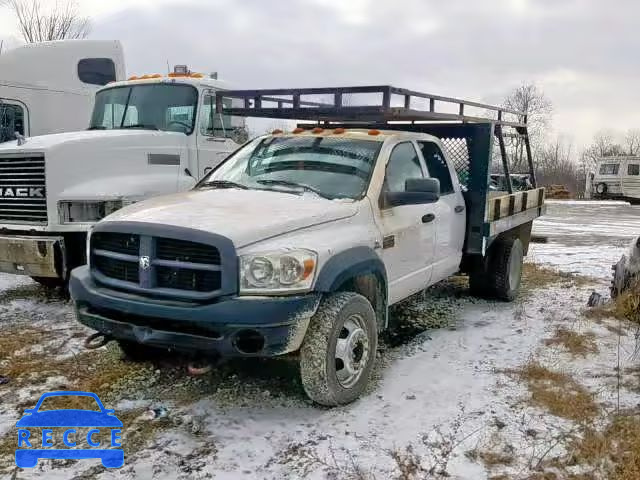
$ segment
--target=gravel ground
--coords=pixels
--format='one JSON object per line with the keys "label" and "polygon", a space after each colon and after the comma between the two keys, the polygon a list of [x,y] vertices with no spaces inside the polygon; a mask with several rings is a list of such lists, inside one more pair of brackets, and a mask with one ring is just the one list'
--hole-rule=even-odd
{"label": "gravel ground", "polygon": [[[175,478],[400,478],[400,463],[418,459],[426,475],[405,478],[433,478],[444,471],[454,479],[485,479],[497,473],[481,461],[464,454],[499,431],[518,458],[506,479],[527,471],[527,461],[563,422],[525,404],[526,389],[501,371],[519,366],[538,353],[541,343],[560,324],[584,326],[583,309],[591,288],[605,292],[609,270],[634,232],[640,233],[638,210],[625,205],[586,206],[552,203],[547,216],[536,225],[536,233],[549,236],[549,243],[532,245],[530,260],[594,278],[588,285],[565,277],[540,288],[528,288],[514,304],[486,302],[469,296],[464,280],[456,279],[437,286],[392,309],[393,326],[381,341],[373,382],[363,398],[348,406],[331,409],[313,407],[302,390],[295,358],[226,362],[199,378],[186,375],[186,360],[172,356],[139,365],[124,361],[118,348],[113,343],[87,356],[81,342],[89,332],[74,321],[71,305],[62,295],[47,292],[27,279],[0,275],[0,378],[6,375],[8,383],[0,384],[0,476],[20,478],[84,479]],[[117,471],[103,469],[97,461],[41,461],[36,469],[14,471],[13,460],[15,421],[44,391],[81,387],[92,388],[124,423],[125,466]],[[556,355],[554,359],[577,371],[604,404],[618,401],[619,390],[613,384],[619,337],[625,361],[632,365],[633,337],[614,334],[610,324],[587,325],[597,336],[599,352],[582,361]],[[634,407],[640,399],[636,391],[626,390],[621,393],[621,403]],[[537,441],[522,434],[525,425],[538,432]]]}

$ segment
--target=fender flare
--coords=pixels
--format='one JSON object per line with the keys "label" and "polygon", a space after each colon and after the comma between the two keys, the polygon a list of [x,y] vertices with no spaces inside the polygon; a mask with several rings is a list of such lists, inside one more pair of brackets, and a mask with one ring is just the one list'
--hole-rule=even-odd
{"label": "fender flare", "polygon": [[315,286],[314,290],[323,293],[329,293],[337,291],[340,286],[350,279],[359,276],[369,274],[375,274],[381,283],[381,288],[383,295],[383,318],[380,319],[381,327],[386,328],[388,321],[388,280],[385,265],[373,249],[369,247],[360,246],[351,248],[343,251],[330,258],[320,271]]}

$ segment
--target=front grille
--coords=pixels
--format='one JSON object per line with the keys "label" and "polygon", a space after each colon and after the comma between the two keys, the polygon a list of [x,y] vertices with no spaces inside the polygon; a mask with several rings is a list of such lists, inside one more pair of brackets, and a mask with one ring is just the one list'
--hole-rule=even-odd
{"label": "front grille", "polygon": [[214,291],[219,289],[221,285],[220,271],[211,271],[193,270],[181,268],[167,267],[156,267],[156,276],[157,286],[161,288],[169,288],[202,292]]}
{"label": "front grille", "polygon": [[188,241],[165,238],[158,238],[156,241],[156,258],[166,260],[195,263],[218,265],[220,264],[220,256],[217,248],[213,246]]}
{"label": "front grille", "polygon": [[96,269],[106,276],[117,280],[134,283],[138,283],[139,279],[139,270],[138,263],[134,261],[128,261],[106,257],[98,255],[93,255],[93,263]]}
{"label": "front grille", "polygon": [[91,239],[93,248],[103,250],[124,254],[135,255],[136,257],[139,253],[139,243],[140,237],[137,235],[124,235],[119,233],[103,232],[96,232]]}
{"label": "front grille", "polygon": [[45,182],[45,160],[43,156],[0,157],[0,222],[6,223],[29,224],[47,224],[47,212]]}
{"label": "front grille", "polygon": [[[98,231],[91,234],[91,268],[100,274],[97,278],[116,288],[129,289],[150,293],[166,294],[172,291],[180,291],[214,295],[222,289],[222,265],[220,251],[216,246],[184,240],[125,233],[105,232]],[[137,284],[132,289],[131,283]],[[119,282],[129,282],[124,285]]]}

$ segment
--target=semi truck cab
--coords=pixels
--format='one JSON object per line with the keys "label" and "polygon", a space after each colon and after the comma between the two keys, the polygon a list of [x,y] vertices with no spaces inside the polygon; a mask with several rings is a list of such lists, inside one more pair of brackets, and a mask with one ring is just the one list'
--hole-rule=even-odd
{"label": "semi truck cab", "polygon": [[86,233],[95,222],[124,206],[152,196],[187,190],[247,139],[243,119],[223,115],[215,109],[215,94],[226,86],[215,78],[192,72],[185,66],[177,66],[172,73],[134,76],[125,81],[110,83],[96,93],[94,108],[87,130],[32,137],[3,143],[0,147],[0,272],[28,275],[47,285],[58,285],[66,280],[71,269],[85,262]]}

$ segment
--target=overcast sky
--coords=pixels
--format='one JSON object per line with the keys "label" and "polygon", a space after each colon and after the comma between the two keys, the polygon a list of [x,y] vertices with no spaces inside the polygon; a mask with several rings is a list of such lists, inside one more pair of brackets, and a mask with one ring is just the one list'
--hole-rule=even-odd
{"label": "overcast sky", "polygon": [[[391,2],[364,0],[80,0],[80,9],[93,19],[92,39],[120,39],[124,45],[128,75],[166,71],[166,64],[186,63],[195,71],[219,71],[222,78],[239,87],[334,86],[352,84],[389,84],[441,94],[498,103],[507,91],[523,82],[536,82],[554,104],[554,129],[583,145],[600,129],[640,128],[639,49],[640,2],[632,0],[398,0]],[[19,38],[9,11],[0,9],[0,37],[10,46],[17,46]]]}

